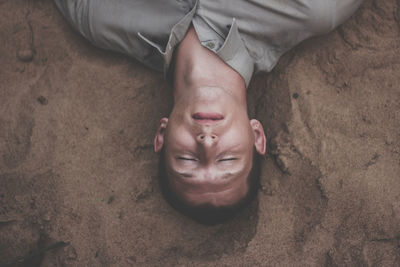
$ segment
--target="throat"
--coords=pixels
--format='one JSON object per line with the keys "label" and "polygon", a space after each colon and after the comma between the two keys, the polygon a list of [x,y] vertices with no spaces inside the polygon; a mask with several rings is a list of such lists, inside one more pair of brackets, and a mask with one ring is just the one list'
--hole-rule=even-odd
{"label": "throat", "polygon": [[176,101],[179,96],[189,90],[205,87],[216,87],[223,88],[233,95],[237,97],[245,100],[246,96],[246,92],[245,83],[242,77],[232,68],[222,60],[212,51],[202,46],[193,26],[191,26],[188,31],[185,37],[178,47],[175,54],[175,66],[173,75],[174,79],[173,85],[174,87],[174,100]]}

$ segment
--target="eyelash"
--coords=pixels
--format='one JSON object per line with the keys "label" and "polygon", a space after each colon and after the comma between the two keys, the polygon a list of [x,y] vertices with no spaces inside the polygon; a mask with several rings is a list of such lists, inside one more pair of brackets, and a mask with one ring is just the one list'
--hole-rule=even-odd
{"label": "eyelash", "polygon": [[[198,160],[194,158],[178,157],[179,160],[193,161],[197,161]],[[230,161],[237,160],[237,158],[227,158],[219,160],[218,159],[219,162]]]}
{"label": "eyelash", "polygon": [[226,161],[230,161],[238,159],[236,158],[227,158],[219,160],[221,162]]}
{"label": "eyelash", "polygon": [[179,157],[177,158],[180,160],[194,161],[195,161],[197,160],[193,158]]}

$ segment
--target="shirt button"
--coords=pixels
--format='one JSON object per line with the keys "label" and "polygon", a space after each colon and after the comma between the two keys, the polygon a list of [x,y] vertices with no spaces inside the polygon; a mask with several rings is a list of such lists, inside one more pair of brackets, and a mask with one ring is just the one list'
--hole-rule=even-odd
{"label": "shirt button", "polygon": [[206,47],[210,48],[208,49],[213,49],[215,46],[215,44],[211,42],[207,42],[209,43],[206,43]]}

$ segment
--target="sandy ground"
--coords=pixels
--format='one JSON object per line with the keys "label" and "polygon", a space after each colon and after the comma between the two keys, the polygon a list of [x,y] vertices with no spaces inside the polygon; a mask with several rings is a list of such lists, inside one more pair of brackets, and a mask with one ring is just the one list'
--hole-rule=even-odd
{"label": "sandy ground", "polygon": [[230,222],[212,227],[200,225],[174,211],[162,198],[157,182],[157,157],[152,151],[151,142],[159,119],[168,113],[171,103],[170,93],[160,74],[150,71],[128,57],[94,48],[70,28],[50,0],[0,0],[0,265],[23,266],[335,266],[400,266],[400,23],[400,2],[394,0],[366,1],[360,10],[339,29],[327,35],[308,40],[285,56],[271,74],[256,76],[248,91],[250,113],[262,121],[267,130],[269,152],[263,163],[261,190],[257,200],[242,214]]}

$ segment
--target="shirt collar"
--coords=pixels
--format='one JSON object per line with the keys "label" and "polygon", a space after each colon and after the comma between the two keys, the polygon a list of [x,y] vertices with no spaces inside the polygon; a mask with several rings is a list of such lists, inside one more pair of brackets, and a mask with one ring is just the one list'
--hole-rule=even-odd
{"label": "shirt collar", "polygon": [[249,54],[247,49],[244,44],[240,36],[235,18],[233,18],[231,26],[228,34],[223,45],[216,53],[220,58],[240,74],[245,81],[246,87],[249,85],[254,69],[254,63]]}
{"label": "shirt collar", "polygon": [[[254,63],[249,54],[241,38],[235,18],[233,17],[229,32],[223,44],[220,49],[215,52],[224,62],[230,66],[241,75],[245,82],[246,88],[249,84],[254,70]],[[152,41],[144,36],[139,32],[138,34],[140,38],[153,47],[160,53],[164,60],[164,74],[167,78],[168,72],[172,59],[173,53],[178,44],[183,40],[189,28],[197,9],[198,4],[198,0],[197,0],[194,6],[178,23],[174,25],[169,36],[169,39],[166,46],[164,47]]]}

